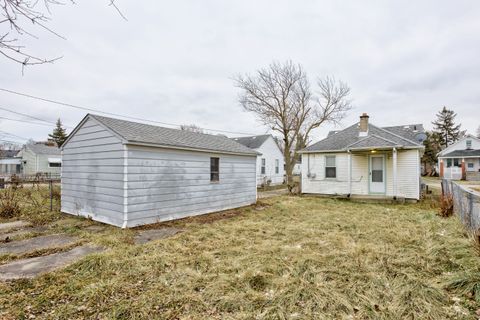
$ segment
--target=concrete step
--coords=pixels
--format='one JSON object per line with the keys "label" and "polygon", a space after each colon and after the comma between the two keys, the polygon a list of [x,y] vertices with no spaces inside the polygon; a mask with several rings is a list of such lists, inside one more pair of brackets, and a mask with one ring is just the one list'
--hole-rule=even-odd
{"label": "concrete step", "polygon": [[27,227],[31,225],[29,222],[18,220],[20,221],[16,221],[4,223],[0,223],[0,232],[6,232],[17,229]]}
{"label": "concrete step", "polygon": [[39,257],[17,260],[13,262],[0,266],[0,280],[5,281],[24,278],[32,278],[41,274],[49,272],[68,265],[88,255],[89,254],[103,251],[104,249],[100,247],[85,245],[67,251]]}
{"label": "concrete step", "polygon": [[59,247],[63,247],[74,243],[78,241],[78,238],[73,237],[62,234],[57,234],[53,235],[41,236],[18,241],[16,241],[5,243],[0,243],[0,255],[5,254],[14,254],[16,255],[23,254],[39,250]]}

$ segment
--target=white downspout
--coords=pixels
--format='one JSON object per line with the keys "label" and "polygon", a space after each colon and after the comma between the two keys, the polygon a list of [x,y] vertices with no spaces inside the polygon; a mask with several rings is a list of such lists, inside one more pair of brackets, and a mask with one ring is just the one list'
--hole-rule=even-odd
{"label": "white downspout", "polygon": [[397,181],[397,152],[396,148],[393,148],[393,198],[396,199],[397,197],[397,188],[398,190]]}
{"label": "white downspout", "polygon": [[349,165],[348,172],[348,181],[349,189],[348,196],[350,197],[352,193],[352,157],[351,152],[348,148],[347,153],[348,151],[348,161]]}

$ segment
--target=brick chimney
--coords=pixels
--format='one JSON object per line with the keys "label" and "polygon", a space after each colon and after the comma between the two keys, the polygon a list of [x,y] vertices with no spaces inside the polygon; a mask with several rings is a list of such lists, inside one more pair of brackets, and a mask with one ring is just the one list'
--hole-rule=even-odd
{"label": "brick chimney", "polygon": [[367,136],[368,134],[368,129],[369,115],[368,117],[367,113],[364,113],[360,116],[359,129],[359,136]]}

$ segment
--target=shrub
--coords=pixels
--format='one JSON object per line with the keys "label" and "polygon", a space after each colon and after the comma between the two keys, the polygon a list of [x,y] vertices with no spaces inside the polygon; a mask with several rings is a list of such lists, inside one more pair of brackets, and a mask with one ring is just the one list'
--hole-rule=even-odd
{"label": "shrub", "polygon": [[20,215],[21,211],[20,204],[20,199],[15,189],[11,188],[8,188],[0,192],[0,218],[11,218]]}
{"label": "shrub", "polygon": [[448,217],[452,215],[453,215],[453,198],[452,194],[445,194],[440,196],[440,200],[439,215],[443,217]]}

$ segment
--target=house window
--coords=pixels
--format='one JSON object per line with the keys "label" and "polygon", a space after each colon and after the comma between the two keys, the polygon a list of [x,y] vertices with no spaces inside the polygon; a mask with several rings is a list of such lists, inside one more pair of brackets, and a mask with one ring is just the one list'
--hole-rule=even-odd
{"label": "house window", "polygon": [[210,160],[210,181],[213,182],[218,182],[219,180],[219,158],[215,157],[211,157]]}
{"label": "house window", "polygon": [[275,159],[275,174],[279,174],[279,159]]}
{"label": "house window", "polygon": [[467,166],[468,166],[468,170],[471,171],[475,170],[474,169],[474,163],[473,162],[469,162]]}
{"label": "house window", "polygon": [[265,175],[266,169],[266,160],[267,159],[263,158],[261,160],[261,174],[264,175]]}
{"label": "house window", "polygon": [[325,177],[328,178],[336,178],[336,157],[334,156],[326,156],[325,158],[326,162],[325,167]]}
{"label": "house window", "polygon": [[472,147],[472,140],[466,140],[466,147],[467,149],[471,149]]}
{"label": "house window", "polygon": [[461,163],[460,159],[456,158],[454,159],[453,160],[453,166],[456,167],[461,167]]}
{"label": "house window", "polygon": [[447,168],[453,167],[452,166],[452,159],[451,158],[447,158]]}
{"label": "house window", "polygon": [[53,162],[55,163],[49,163],[49,166],[50,168],[54,168],[61,167],[61,163],[57,162]]}

